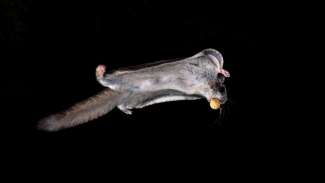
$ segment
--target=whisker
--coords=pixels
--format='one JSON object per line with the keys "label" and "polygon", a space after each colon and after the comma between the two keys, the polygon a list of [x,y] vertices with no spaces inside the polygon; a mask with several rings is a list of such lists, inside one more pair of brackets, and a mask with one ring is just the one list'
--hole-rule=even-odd
{"label": "whisker", "polygon": [[211,125],[212,128],[215,128],[217,126],[222,127],[222,121],[221,117],[223,112],[223,108],[221,106],[219,109],[219,115],[217,115],[215,119]]}
{"label": "whisker", "polygon": [[[219,127],[223,127],[223,123],[228,119],[231,114],[232,107],[235,107],[236,103],[237,103],[236,100],[234,100],[232,96],[228,95],[228,98],[226,103],[221,106],[220,105],[219,111],[215,119],[211,125],[211,127],[216,128],[217,126]],[[229,95],[229,90],[227,87],[227,91]]]}

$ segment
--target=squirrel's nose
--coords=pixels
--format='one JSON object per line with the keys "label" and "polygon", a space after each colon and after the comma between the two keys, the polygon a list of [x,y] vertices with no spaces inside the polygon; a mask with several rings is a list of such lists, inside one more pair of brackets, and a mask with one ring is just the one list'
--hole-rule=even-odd
{"label": "squirrel's nose", "polygon": [[226,93],[226,88],[223,86],[222,85],[219,89],[219,92],[222,94]]}

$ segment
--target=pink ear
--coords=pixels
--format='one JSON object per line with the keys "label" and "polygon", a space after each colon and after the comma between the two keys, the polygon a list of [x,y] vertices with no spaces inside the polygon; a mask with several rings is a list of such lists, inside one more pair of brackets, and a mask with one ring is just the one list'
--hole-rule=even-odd
{"label": "pink ear", "polygon": [[220,73],[224,75],[226,77],[230,77],[230,74],[227,70],[221,69]]}

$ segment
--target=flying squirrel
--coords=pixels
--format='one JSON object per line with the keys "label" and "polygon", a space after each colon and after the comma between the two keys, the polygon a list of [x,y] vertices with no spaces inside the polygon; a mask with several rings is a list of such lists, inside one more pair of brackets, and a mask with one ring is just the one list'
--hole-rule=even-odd
{"label": "flying squirrel", "polygon": [[65,111],[57,113],[41,119],[38,123],[38,128],[47,131],[56,131],[78,125],[95,119],[106,114],[116,107],[125,113],[131,115],[134,108],[140,108],[159,103],[183,100],[195,100],[204,98],[209,102],[212,109],[217,109],[227,101],[227,91],[224,82],[226,77],[230,77],[230,73],[223,68],[224,61],[220,52],[214,49],[209,48],[201,51],[193,56],[181,59],[177,59],[161,61],[130,67],[123,68],[107,72],[105,65],[99,65],[96,69],[96,76],[98,83],[107,88],[96,95],[74,105]]}

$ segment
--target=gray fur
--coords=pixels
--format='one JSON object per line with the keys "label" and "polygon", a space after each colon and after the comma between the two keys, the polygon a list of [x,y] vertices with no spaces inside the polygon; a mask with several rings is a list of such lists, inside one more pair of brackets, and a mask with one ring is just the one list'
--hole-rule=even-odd
{"label": "gray fur", "polygon": [[147,64],[130,69],[126,68],[111,71],[106,74],[96,73],[98,82],[104,86],[109,88],[100,94],[74,106],[63,113],[55,114],[40,121],[39,125],[40,129],[51,131],[57,130],[74,126],[88,121],[94,119],[107,113],[116,106],[122,111],[127,114],[132,114],[132,109],[137,108],[141,108],[158,103],[181,100],[194,100],[202,98],[209,100],[216,97],[221,103],[225,103],[227,99],[227,94],[223,82],[225,78],[220,78],[220,73],[229,78],[229,73],[223,69],[223,59],[221,54],[217,51],[213,49],[206,49],[192,56],[184,59],[178,59],[167,62],[162,62],[151,64]]}

